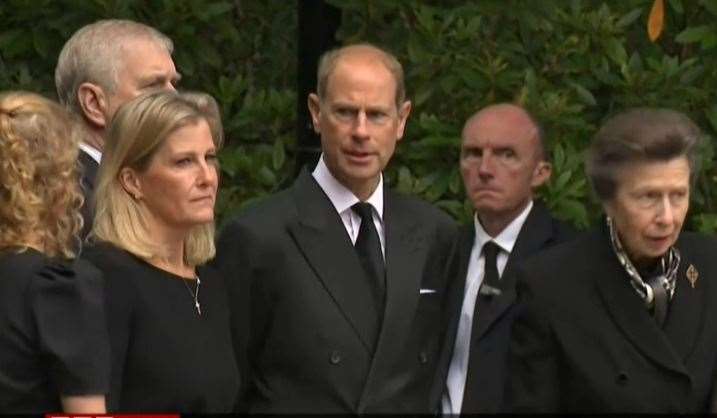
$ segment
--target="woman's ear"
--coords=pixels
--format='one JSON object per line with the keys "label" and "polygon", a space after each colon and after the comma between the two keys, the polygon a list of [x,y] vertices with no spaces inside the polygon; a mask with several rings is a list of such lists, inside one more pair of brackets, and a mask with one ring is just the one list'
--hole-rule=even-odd
{"label": "woman's ear", "polygon": [[125,191],[135,200],[141,200],[143,197],[141,182],[135,170],[129,167],[123,167],[119,174],[119,181]]}

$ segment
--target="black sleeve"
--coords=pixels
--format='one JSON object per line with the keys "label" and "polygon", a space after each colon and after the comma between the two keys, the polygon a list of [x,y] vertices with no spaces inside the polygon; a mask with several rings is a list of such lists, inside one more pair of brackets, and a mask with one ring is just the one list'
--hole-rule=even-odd
{"label": "black sleeve", "polygon": [[[513,325],[508,357],[508,377],[506,386],[505,405],[507,412],[520,413],[547,413],[560,411],[560,383],[558,367],[557,349],[549,321],[549,307],[536,296],[527,270],[519,269],[517,273],[517,288],[519,301],[517,307],[517,316]],[[535,283],[541,282],[535,279]]]}
{"label": "black sleeve", "polygon": [[31,314],[38,332],[40,350],[48,360],[49,374],[58,388],[60,395],[97,395],[107,393],[109,384],[109,362],[110,352],[104,319],[103,300],[103,281],[101,273],[88,263],[77,261],[73,264],[56,262],[47,265],[34,277],[29,293]]}
{"label": "black sleeve", "polygon": [[262,304],[252,292],[252,282],[257,280],[259,259],[262,258],[260,237],[253,233],[251,228],[239,221],[235,221],[227,226],[222,232],[217,243],[217,255],[211,264],[217,269],[224,279],[230,312],[230,322],[234,352],[241,380],[238,402],[235,409],[236,412],[247,412],[248,408],[246,400],[251,397],[252,387],[250,343],[252,339],[252,331],[262,326],[258,322],[261,315],[255,315],[252,319],[252,311]]}
{"label": "black sleeve", "polygon": [[113,271],[106,271],[106,286],[105,297],[106,319],[111,349],[111,385],[107,403],[109,411],[117,410],[121,402],[123,382],[127,352],[133,330],[133,313],[136,302],[136,289],[128,276],[132,274],[124,265],[123,268],[109,266]]}

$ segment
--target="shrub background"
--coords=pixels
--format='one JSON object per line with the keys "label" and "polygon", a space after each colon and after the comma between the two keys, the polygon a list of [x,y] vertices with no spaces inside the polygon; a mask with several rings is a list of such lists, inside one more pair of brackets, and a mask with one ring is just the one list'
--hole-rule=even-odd
{"label": "shrub background", "polygon": [[[583,171],[583,152],[603,118],[628,106],[667,106],[686,112],[704,129],[703,169],[694,190],[688,228],[709,232],[717,231],[717,175],[714,162],[714,140],[717,127],[717,0],[665,0],[665,21],[663,35],[653,44],[647,37],[646,22],[654,0],[599,1],[595,0],[485,0],[477,1],[381,0],[328,0],[342,11],[343,20],[336,38],[344,43],[370,40],[396,53],[407,71],[407,89],[414,106],[407,131],[387,172],[389,182],[399,189],[436,203],[462,222],[471,218],[457,166],[462,123],[474,110],[497,101],[516,101],[526,106],[544,125],[554,168],[552,180],[539,194],[556,215],[583,229],[597,220],[601,210],[591,195]],[[175,40],[175,62],[183,77],[181,88],[204,90],[215,96],[222,108],[228,146],[221,151],[222,181],[218,210],[221,222],[245,205],[290,184],[296,173],[296,140],[297,8],[299,0],[237,1],[167,0],[5,0],[0,3],[0,89],[26,89],[54,97],[53,68],[62,44],[78,27],[103,17],[131,18],[155,26]]]}

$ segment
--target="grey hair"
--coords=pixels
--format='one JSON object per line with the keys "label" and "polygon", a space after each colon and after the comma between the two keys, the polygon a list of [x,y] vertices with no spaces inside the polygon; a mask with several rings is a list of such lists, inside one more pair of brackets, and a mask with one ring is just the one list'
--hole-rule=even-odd
{"label": "grey hair", "polygon": [[159,31],[147,25],[129,20],[113,19],[95,21],[77,30],[64,45],[60,53],[55,71],[55,83],[59,101],[69,110],[78,114],[83,114],[78,100],[77,92],[81,84],[87,82],[94,83],[109,92],[114,92],[117,87],[118,74],[121,70],[122,59],[121,50],[122,46],[129,41],[139,39],[145,39],[155,42],[165,48],[171,56],[173,49],[173,43],[170,38]]}

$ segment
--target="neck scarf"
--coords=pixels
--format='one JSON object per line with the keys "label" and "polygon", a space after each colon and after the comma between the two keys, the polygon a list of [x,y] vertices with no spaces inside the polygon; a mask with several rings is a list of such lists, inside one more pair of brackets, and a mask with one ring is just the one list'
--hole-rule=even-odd
{"label": "neck scarf", "polygon": [[[607,223],[610,234],[612,248],[618,260],[630,278],[630,283],[643,301],[648,309],[652,308],[654,301],[654,295],[651,287],[642,278],[624,250],[614,226],[611,218],[607,216]],[[672,245],[665,255],[660,258],[660,262],[662,285],[665,289],[670,301],[673,297],[675,292],[676,279],[681,257],[678,249]]]}

